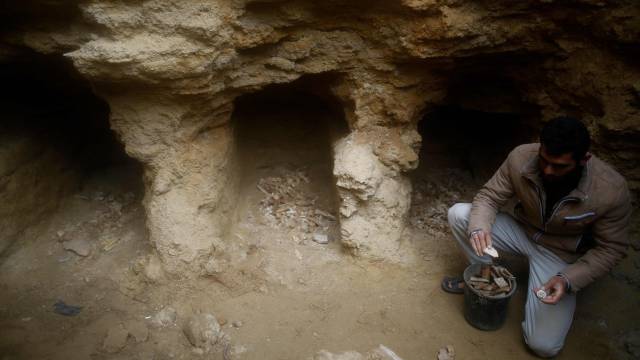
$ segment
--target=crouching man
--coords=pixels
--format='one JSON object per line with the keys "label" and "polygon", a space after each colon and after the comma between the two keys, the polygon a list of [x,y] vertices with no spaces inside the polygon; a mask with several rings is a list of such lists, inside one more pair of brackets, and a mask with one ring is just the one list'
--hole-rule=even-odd
{"label": "crouching man", "polygon": [[[628,233],[631,210],[630,195],[624,178],[605,162],[588,153],[590,142],[589,132],[581,122],[572,118],[563,117],[554,119],[545,125],[540,136],[540,143],[522,145],[515,148],[492,177],[475,196],[472,204],[459,203],[450,208],[448,218],[453,235],[471,263],[491,263],[491,258],[483,252],[490,245],[500,251],[527,256],[529,265],[529,279],[524,321],[522,325],[525,343],[540,357],[553,357],[562,349],[574,315],[577,292],[602,275],[610,271],[625,254],[629,243]],[[441,284],[445,291],[456,293],[462,292],[464,283],[461,278],[446,277]],[[517,203],[508,213],[499,211],[514,196]],[[539,300],[535,293],[542,288],[547,296]]]}

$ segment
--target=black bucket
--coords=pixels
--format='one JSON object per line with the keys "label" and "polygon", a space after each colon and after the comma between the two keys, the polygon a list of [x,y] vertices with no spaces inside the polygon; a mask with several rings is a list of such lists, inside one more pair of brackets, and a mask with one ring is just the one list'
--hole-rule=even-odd
{"label": "black bucket", "polygon": [[464,316],[468,323],[481,330],[497,330],[503,325],[506,319],[509,300],[516,291],[516,283],[515,279],[508,279],[512,288],[509,293],[492,296],[485,296],[475,291],[469,284],[469,279],[473,276],[480,273],[481,264],[471,264],[465,270],[463,275],[465,283],[464,292]]}

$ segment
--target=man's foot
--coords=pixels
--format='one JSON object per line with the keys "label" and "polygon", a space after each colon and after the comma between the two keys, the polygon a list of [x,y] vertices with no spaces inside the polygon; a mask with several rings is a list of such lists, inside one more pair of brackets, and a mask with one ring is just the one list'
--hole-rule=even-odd
{"label": "man's foot", "polygon": [[463,294],[464,292],[465,283],[463,279],[459,277],[451,277],[445,276],[441,282],[441,286],[444,291],[450,293],[459,294]]}

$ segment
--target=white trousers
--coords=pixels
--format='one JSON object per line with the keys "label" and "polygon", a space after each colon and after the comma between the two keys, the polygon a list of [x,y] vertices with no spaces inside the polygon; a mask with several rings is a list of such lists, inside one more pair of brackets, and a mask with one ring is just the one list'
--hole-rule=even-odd
{"label": "white trousers", "polygon": [[[524,339],[528,346],[538,355],[542,357],[554,357],[562,348],[573,319],[576,303],[576,294],[567,294],[555,305],[544,304],[533,294],[533,289],[542,285],[567,266],[565,262],[549,250],[532,242],[515,219],[504,213],[498,213],[491,231],[492,244],[497,250],[527,256],[529,264],[529,278],[524,320],[522,324]],[[487,255],[481,257],[477,256],[469,243],[467,229],[470,214],[471,204],[467,203],[457,203],[448,210],[448,221],[454,236],[470,263],[490,263],[492,259]]]}

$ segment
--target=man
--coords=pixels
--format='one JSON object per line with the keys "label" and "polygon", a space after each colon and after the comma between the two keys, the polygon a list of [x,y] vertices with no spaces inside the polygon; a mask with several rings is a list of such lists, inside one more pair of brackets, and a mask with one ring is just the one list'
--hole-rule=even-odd
{"label": "man", "polygon": [[[573,118],[563,117],[551,120],[544,126],[540,136],[540,144],[527,144],[516,147],[493,176],[476,195],[472,204],[459,203],[450,208],[448,218],[454,236],[471,263],[491,263],[491,258],[482,251],[491,245],[498,250],[527,256],[529,263],[529,280],[524,320],[522,324],[525,342],[540,357],[553,357],[561,350],[573,319],[576,301],[576,292],[612,269],[625,254],[629,243],[628,232],[631,212],[630,195],[624,178],[604,162],[589,153],[590,139],[588,131],[581,122]],[[464,284],[461,278],[446,278],[441,283],[445,291],[457,293],[462,292]],[[498,212],[512,198],[518,201],[509,213]],[[542,288],[548,295],[540,300],[534,293]]]}

